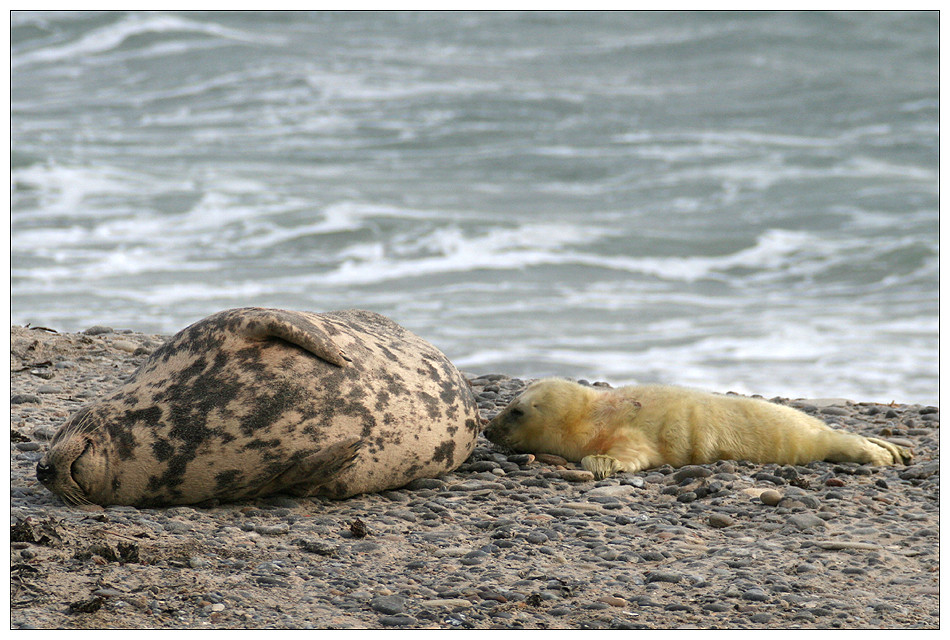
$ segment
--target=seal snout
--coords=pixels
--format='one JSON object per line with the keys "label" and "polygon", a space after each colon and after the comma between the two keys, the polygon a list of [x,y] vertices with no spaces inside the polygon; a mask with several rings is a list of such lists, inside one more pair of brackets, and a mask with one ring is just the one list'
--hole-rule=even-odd
{"label": "seal snout", "polygon": [[56,475],[55,467],[47,462],[45,457],[36,465],[36,475],[38,480],[44,485],[49,486],[53,481]]}
{"label": "seal snout", "polygon": [[484,434],[487,439],[498,446],[510,448],[510,438],[512,429],[515,424],[523,415],[523,411],[513,406],[509,406],[490,421],[485,427]]}

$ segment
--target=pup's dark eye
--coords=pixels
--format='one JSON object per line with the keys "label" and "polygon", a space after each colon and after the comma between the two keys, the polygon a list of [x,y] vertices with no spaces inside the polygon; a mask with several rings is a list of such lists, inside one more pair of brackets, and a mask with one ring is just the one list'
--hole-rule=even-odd
{"label": "pup's dark eye", "polygon": [[522,417],[524,416],[524,412],[522,409],[518,408],[512,408],[510,412],[510,416],[517,419]]}

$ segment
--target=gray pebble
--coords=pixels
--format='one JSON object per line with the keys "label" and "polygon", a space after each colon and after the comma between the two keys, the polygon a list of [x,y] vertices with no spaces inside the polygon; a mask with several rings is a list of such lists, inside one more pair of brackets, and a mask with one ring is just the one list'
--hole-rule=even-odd
{"label": "gray pebble", "polygon": [[823,527],[827,526],[824,520],[814,514],[806,513],[798,513],[789,517],[788,522],[801,530],[805,530],[818,527]]}
{"label": "gray pebble", "polygon": [[674,572],[660,571],[651,571],[646,574],[646,580],[648,583],[655,582],[662,582],[677,583],[682,579],[682,575]]}
{"label": "gray pebble", "polygon": [[186,532],[191,531],[195,528],[191,524],[175,520],[165,520],[162,525],[167,532]]}
{"label": "gray pebble", "polygon": [[95,325],[82,332],[86,335],[99,335],[111,333],[115,331],[110,327],[99,325]]}
{"label": "gray pebble", "polygon": [[283,535],[288,533],[290,528],[288,524],[281,523],[276,525],[258,525],[254,526],[254,531],[262,535]]}
{"label": "gray pebble", "polygon": [[483,460],[474,462],[469,465],[469,470],[475,472],[482,472],[491,471],[499,467],[498,463],[488,460]]}
{"label": "gray pebble", "polygon": [[918,479],[922,479],[927,478],[935,474],[939,474],[939,460],[933,460],[912,465],[905,470],[898,473],[898,477],[905,480]]}
{"label": "gray pebble", "polygon": [[828,406],[826,407],[822,407],[819,412],[825,415],[844,416],[848,416],[851,412],[848,408],[833,406]]}
{"label": "gray pebble", "polygon": [[28,403],[37,404],[41,404],[41,400],[39,396],[34,394],[13,394],[10,399],[11,404],[23,404]]}
{"label": "gray pebble", "polygon": [[385,614],[398,614],[405,612],[406,600],[403,596],[397,595],[383,595],[374,597],[370,602],[370,607],[376,611]]}
{"label": "gray pebble", "polygon": [[471,566],[482,564],[490,556],[486,552],[478,550],[465,554],[460,560],[461,564]]}
{"label": "gray pebble", "polygon": [[645,485],[645,481],[642,477],[638,476],[628,476],[621,478],[621,485],[627,485],[632,486],[636,488],[643,488]]}
{"label": "gray pebble", "polygon": [[275,586],[285,588],[289,588],[290,584],[286,581],[279,578],[268,576],[256,576],[255,581],[260,584],[265,585]]}
{"label": "gray pebble", "polygon": [[708,520],[709,525],[714,528],[724,528],[732,526],[736,523],[735,519],[727,514],[715,512],[709,515]]}
{"label": "gray pebble", "polygon": [[419,478],[407,484],[404,488],[413,491],[424,489],[443,489],[447,484],[442,480],[435,478]]}
{"label": "gray pebble", "polygon": [[621,485],[608,485],[596,487],[588,491],[586,494],[589,498],[597,496],[598,497],[619,497],[629,495],[635,491],[635,487],[631,485],[619,484]]}
{"label": "gray pebble", "polygon": [[688,478],[703,478],[711,476],[714,473],[706,467],[698,465],[687,465],[677,470],[673,475],[673,480],[678,483]]}
{"label": "gray pebble", "polygon": [[769,595],[760,588],[753,588],[743,592],[741,597],[746,600],[764,602],[769,600]]}

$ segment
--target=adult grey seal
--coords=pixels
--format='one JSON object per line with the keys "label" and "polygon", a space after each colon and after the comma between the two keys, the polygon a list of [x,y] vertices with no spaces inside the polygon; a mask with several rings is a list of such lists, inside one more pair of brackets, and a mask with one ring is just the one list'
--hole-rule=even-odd
{"label": "adult grey seal", "polygon": [[472,452],[480,425],[475,399],[465,378],[438,349],[382,315],[359,309],[318,314],[256,307],[218,312],[182,330],[154,352],[121,388],[105,399],[80,409],[60,428],[36,470],[39,481],[70,504],[154,506],[235,500],[279,493],[339,498],[400,487],[415,479],[437,476],[455,469]]}

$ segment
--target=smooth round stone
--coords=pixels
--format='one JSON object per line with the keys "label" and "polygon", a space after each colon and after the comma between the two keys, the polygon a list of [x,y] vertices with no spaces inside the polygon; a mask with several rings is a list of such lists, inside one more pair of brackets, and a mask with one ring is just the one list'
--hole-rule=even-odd
{"label": "smooth round stone", "polygon": [[26,404],[24,403],[40,404],[41,402],[40,397],[34,394],[13,394],[10,399],[11,404]]}
{"label": "smooth round stone", "polygon": [[384,626],[408,626],[417,624],[417,621],[414,617],[404,614],[398,615],[388,615],[380,617],[379,622]]}
{"label": "smooth round stone", "polygon": [[138,348],[139,345],[131,341],[125,340],[116,340],[112,343],[112,347],[116,349],[131,353],[135,352]]}
{"label": "smooth round stone", "polygon": [[743,592],[741,597],[746,600],[762,602],[769,600],[769,595],[762,590],[757,588],[753,588]]}
{"label": "smooth round stone", "polygon": [[88,328],[82,332],[86,335],[98,335],[112,333],[115,331],[110,327],[99,325],[95,325]]}
{"label": "smooth round stone", "polygon": [[560,478],[569,482],[580,483],[587,482],[591,482],[595,479],[593,473],[585,470],[577,470],[569,469],[560,471],[559,476]]}
{"label": "smooth round stone", "polygon": [[646,579],[647,582],[661,582],[676,583],[680,581],[682,577],[679,573],[660,571],[652,571],[647,574]]}
{"label": "smooth round stone", "polygon": [[471,601],[460,598],[442,598],[420,602],[421,605],[428,608],[445,607],[454,609],[461,608],[469,608],[473,606]]}
{"label": "smooth round stone", "polygon": [[771,506],[777,506],[784,496],[778,491],[771,489],[767,489],[761,493],[759,497],[762,503]]}
{"label": "smooth round stone", "polygon": [[599,496],[600,497],[613,497],[626,496],[637,490],[634,486],[620,484],[622,485],[612,485],[596,487],[587,492],[586,495],[589,497]]}
{"label": "smooth round stone", "polygon": [[827,525],[824,520],[817,516],[809,513],[799,513],[789,517],[788,522],[801,530],[805,530],[817,527],[826,527]]}
{"label": "smooth round stone", "polygon": [[735,520],[727,514],[716,512],[718,513],[712,513],[708,518],[709,525],[715,528],[725,528],[735,524]]}
{"label": "smooth round stone", "polygon": [[404,612],[406,601],[404,597],[396,595],[384,595],[374,597],[370,602],[370,607],[376,611],[385,614],[398,614]]}
{"label": "smooth round stone", "polygon": [[713,472],[709,469],[705,467],[697,465],[687,465],[677,470],[673,475],[674,481],[678,483],[688,478],[702,478],[711,476]]}

